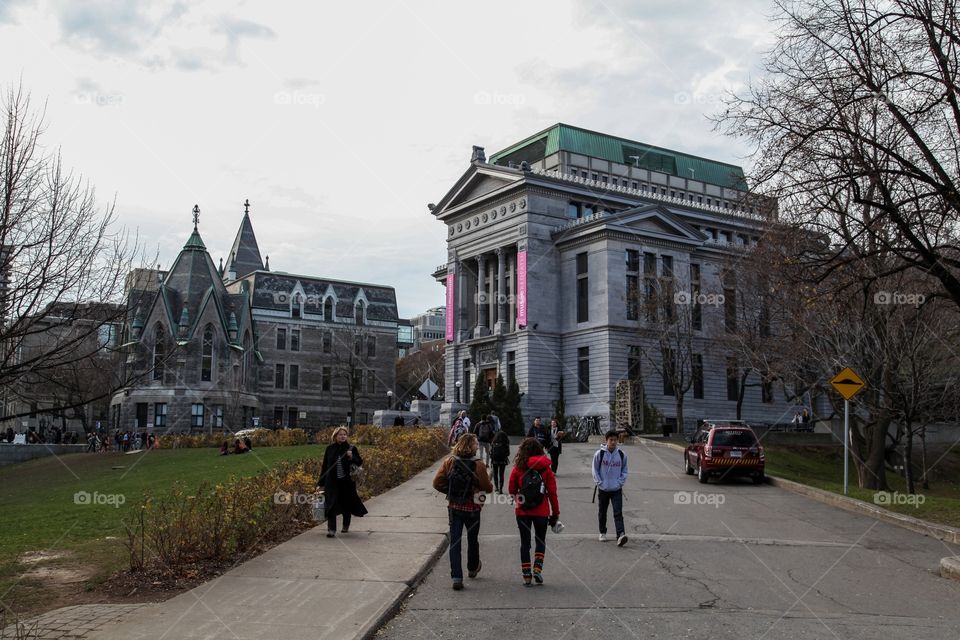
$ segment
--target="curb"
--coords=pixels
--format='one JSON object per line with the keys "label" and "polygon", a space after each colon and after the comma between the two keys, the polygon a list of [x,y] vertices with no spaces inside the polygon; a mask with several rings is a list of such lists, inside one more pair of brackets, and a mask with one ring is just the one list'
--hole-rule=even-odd
{"label": "curb", "polygon": [[939,572],[941,577],[960,581],[960,556],[944,557],[940,563],[940,570]]}
{"label": "curb", "polygon": [[[856,499],[819,489],[790,480],[768,475],[765,478],[768,484],[798,494],[802,495],[831,506],[877,519],[949,543],[960,544],[960,529],[927,521],[887,510]],[[649,439],[645,441],[649,445],[673,449],[682,452],[686,448],[680,445]],[[951,566],[957,571],[957,579],[960,579],[960,560],[954,559],[956,564]],[[943,571],[943,563],[941,563],[941,576]]]}

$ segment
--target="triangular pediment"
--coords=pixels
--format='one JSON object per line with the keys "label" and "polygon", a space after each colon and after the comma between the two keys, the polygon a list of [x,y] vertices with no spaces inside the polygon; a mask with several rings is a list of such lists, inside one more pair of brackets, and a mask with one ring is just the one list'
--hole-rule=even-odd
{"label": "triangular pediment", "polygon": [[623,212],[617,215],[617,220],[612,225],[622,230],[650,236],[665,237],[681,240],[702,242],[704,237],[698,230],[661,205],[648,205]]}
{"label": "triangular pediment", "polygon": [[463,175],[432,211],[434,215],[439,217],[450,211],[462,205],[479,199],[508,187],[522,179],[522,173],[515,169],[490,165],[473,164]]}

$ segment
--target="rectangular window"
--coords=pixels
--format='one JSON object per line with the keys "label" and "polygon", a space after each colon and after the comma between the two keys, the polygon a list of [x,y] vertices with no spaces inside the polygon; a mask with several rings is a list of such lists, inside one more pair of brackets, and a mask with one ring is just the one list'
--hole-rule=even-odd
{"label": "rectangular window", "polygon": [[324,331],[322,339],[323,345],[323,352],[327,354],[332,353],[332,332],[328,331]]}
{"label": "rectangular window", "polygon": [[589,321],[589,306],[588,259],[588,254],[584,252],[576,255],[577,289],[577,322],[581,323]]}
{"label": "rectangular window", "polygon": [[204,405],[201,403],[191,405],[191,427],[203,429],[204,425]]}
{"label": "rectangular window", "polygon": [[283,426],[284,410],[282,406],[275,406],[274,411],[274,427],[279,428]]}
{"label": "rectangular window", "polygon": [[674,274],[673,271],[673,256],[663,255],[661,259],[662,276],[666,278],[672,278]]}
{"label": "rectangular window", "polygon": [[677,367],[676,356],[672,350],[667,350],[662,354],[663,360],[663,365],[662,369],[663,379],[663,395],[671,397],[675,395],[675,379],[677,375]]}
{"label": "rectangular window", "polygon": [[737,362],[735,358],[727,358],[726,371],[727,399],[729,401],[737,401],[739,398],[739,382]]}
{"label": "rectangular window", "polygon": [[578,348],[578,364],[577,368],[578,376],[578,394],[582,395],[590,393],[590,381],[589,358],[589,347]]}
{"label": "rectangular window", "polygon": [[626,251],[626,272],[639,272],[640,268],[640,252],[636,250],[628,249]]}
{"label": "rectangular window", "polygon": [[639,278],[635,275],[627,275],[626,280],[626,311],[628,320],[638,320],[639,316],[639,298],[640,294],[639,287]]}
{"label": "rectangular window", "polygon": [[579,218],[580,213],[580,208],[578,203],[574,202],[569,202],[567,209],[567,217],[573,219]]}
{"label": "rectangular window", "polygon": [[702,354],[692,354],[692,386],[694,399],[703,399],[704,395],[704,376]]}
{"label": "rectangular window", "polygon": [[516,351],[511,351],[507,353],[507,379],[506,383],[509,385],[516,381]]}
{"label": "rectangular window", "polygon": [[290,343],[290,351],[300,351],[300,341],[301,331],[298,329],[291,330]]}
{"label": "rectangular window", "polygon": [[597,181],[598,179],[598,174],[595,173],[591,173],[591,180]]}
{"label": "rectangular window", "polygon": [[289,365],[289,389],[298,389],[299,383],[299,365]]}
{"label": "rectangular window", "polygon": [[690,263],[690,280],[689,303],[692,304],[691,314],[692,328],[698,331],[702,330],[702,307],[699,301],[700,290],[701,286],[701,268],[699,264]]}
{"label": "rectangular window", "polygon": [[471,390],[470,381],[470,359],[464,359],[462,365],[462,392],[463,402],[469,405],[470,401]]}
{"label": "rectangular window", "polygon": [[354,355],[359,357],[362,352],[362,336],[359,334],[354,334]]}
{"label": "rectangular window", "polygon": [[593,215],[594,209],[592,205],[583,204],[581,207],[580,217],[588,217]]}
{"label": "rectangular window", "polygon": [[321,387],[323,391],[331,391],[331,367],[322,367],[322,376]]}
{"label": "rectangular window", "polygon": [[148,411],[149,407],[148,403],[136,403],[135,412],[136,412],[135,427],[138,428],[144,428],[147,426],[148,416]]}
{"label": "rectangular window", "polygon": [[638,182],[634,181],[631,184],[631,188],[634,190],[638,190],[639,187]]}
{"label": "rectangular window", "polygon": [[644,302],[647,322],[655,322],[658,320],[657,313],[658,300],[656,279],[649,277],[644,279]]}
{"label": "rectangular window", "polygon": [[367,336],[367,354],[368,358],[376,358],[376,336]]}
{"label": "rectangular window", "polygon": [[374,370],[369,370],[367,373],[367,390],[368,394],[372,394],[376,393],[376,384],[377,378],[376,374]]}
{"label": "rectangular window", "polygon": [[656,258],[656,254],[649,252],[644,252],[643,256],[644,258],[644,273],[647,275],[653,276],[657,274]]}
{"label": "rectangular window", "polygon": [[635,381],[641,380],[641,357],[640,346],[633,345],[628,347],[627,370],[627,376],[628,380]]}
{"label": "rectangular window", "polygon": [[282,364],[277,364],[275,368],[275,388],[280,389],[284,388],[285,370],[285,366]]}
{"label": "rectangular window", "polygon": [[223,427],[224,421],[224,409],[223,405],[215,405],[212,409],[212,424],[213,428],[220,429]]}
{"label": "rectangular window", "polygon": [[276,349],[281,350],[286,350],[286,328],[276,328]]}
{"label": "rectangular window", "polygon": [[167,407],[167,403],[155,403],[154,408],[154,427],[166,427]]}
{"label": "rectangular window", "polygon": [[287,426],[290,428],[296,428],[298,419],[298,407],[288,407],[287,414]]}

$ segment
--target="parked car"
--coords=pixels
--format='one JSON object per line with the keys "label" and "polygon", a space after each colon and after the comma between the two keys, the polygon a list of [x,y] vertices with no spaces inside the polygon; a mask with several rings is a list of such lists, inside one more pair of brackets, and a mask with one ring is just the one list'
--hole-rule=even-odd
{"label": "parked car", "polygon": [[707,483],[711,476],[720,477],[749,476],[755,484],[763,483],[765,460],[764,451],[752,429],[743,421],[704,421],[694,436],[688,439],[688,444],[684,453],[684,469],[687,475],[696,474],[700,483]]}

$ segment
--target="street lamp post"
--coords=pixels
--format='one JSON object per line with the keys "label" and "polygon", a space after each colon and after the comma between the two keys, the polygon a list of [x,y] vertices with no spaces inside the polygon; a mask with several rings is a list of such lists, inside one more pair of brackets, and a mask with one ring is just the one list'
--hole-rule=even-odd
{"label": "street lamp post", "polygon": [[457,380],[455,384],[456,395],[455,398],[456,403],[459,404],[461,400],[460,399],[460,392],[462,384],[461,381]]}
{"label": "street lamp post", "polygon": [[392,390],[388,390],[387,393],[388,406],[387,407],[388,410],[392,410],[392,398],[393,394]]}

